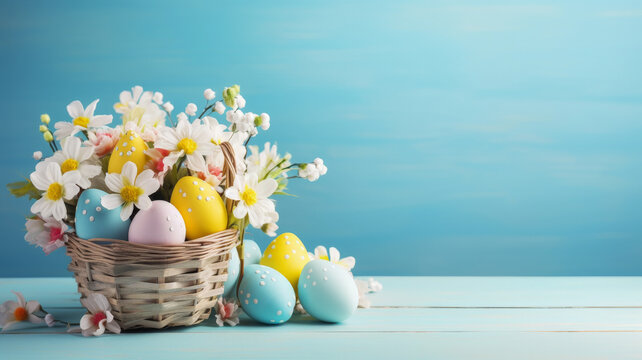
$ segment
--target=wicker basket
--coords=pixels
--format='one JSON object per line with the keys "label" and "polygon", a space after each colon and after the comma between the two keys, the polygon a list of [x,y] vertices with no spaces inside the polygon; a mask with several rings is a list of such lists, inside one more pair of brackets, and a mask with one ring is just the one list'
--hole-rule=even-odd
{"label": "wicker basket", "polygon": [[[81,239],[71,234],[67,243],[67,254],[72,258],[68,269],[74,273],[79,292],[83,298],[94,292],[102,293],[110,301],[113,315],[123,329],[146,328],[159,328],[194,325],[208,318],[218,296],[223,293],[223,284],[227,278],[227,269],[230,250],[238,245],[238,230],[229,229],[175,246],[160,246],[136,244],[121,240],[105,239]],[[222,143],[221,147],[225,157],[224,173],[227,184],[232,185],[236,168],[232,148],[229,143]],[[229,199],[226,203],[228,210],[235,204]]]}

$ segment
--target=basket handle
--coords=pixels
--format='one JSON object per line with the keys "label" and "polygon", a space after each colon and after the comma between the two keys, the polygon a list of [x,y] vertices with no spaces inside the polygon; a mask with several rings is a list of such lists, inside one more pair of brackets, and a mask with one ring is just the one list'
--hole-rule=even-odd
{"label": "basket handle", "polygon": [[[236,161],[234,151],[232,145],[228,142],[223,142],[219,145],[223,153],[224,159],[223,174],[225,178],[225,182],[226,188],[233,186],[234,181],[236,174],[237,167],[236,166]],[[228,214],[231,214],[236,201],[226,198],[225,203]]]}

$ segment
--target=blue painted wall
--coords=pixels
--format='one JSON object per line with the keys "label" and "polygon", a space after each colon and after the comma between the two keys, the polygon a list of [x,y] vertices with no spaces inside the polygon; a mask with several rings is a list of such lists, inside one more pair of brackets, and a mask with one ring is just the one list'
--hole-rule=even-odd
{"label": "blue painted wall", "polygon": [[[154,1],[146,5],[129,2],[3,2],[0,9],[1,88],[0,181],[4,184],[31,172],[31,152],[43,144],[37,131],[39,113],[48,112],[55,119],[66,119],[65,105],[76,98],[85,103],[100,97],[99,113],[109,112],[120,91],[137,84],[163,92],[179,109],[192,99],[200,100],[203,88],[240,84],[251,110],[271,113],[273,128],[260,141],[276,139],[282,151],[290,151],[300,160],[324,157],[330,172],[316,184],[297,183],[290,189],[301,197],[280,199],[281,229],[298,233],[309,248],[321,244],[337,246],[344,254],[357,256],[357,274],[540,275],[642,275],[642,40],[642,4],[635,1],[495,1],[487,6],[478,1],[366,1],[358,3],[329,0],[318,2],[184,2]],[[23,242],[23,220],[29,204],[2,191],[0,210],[0,276],[56,276],[66,274],[66,257],[61,251],[47,256]],[[259,235],[257,239],[264,248],[269,238]]]}

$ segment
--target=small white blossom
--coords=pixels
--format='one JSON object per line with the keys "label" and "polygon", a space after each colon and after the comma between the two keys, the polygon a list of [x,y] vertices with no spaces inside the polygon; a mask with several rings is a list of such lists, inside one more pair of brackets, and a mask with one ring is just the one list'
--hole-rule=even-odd
{"label": "small white blossom", "polygon": [[41,151],[37,151],[33,153],[33,159],[37,161],[41,160],[43,155]]}
{"label": "small white blossom", "polygon": [[214,111],[218,113],[219,114],[223,114],[225,110],[225,106],[222,101],[217,101],[214,106]]}
{"label": "small white blossom", "polygon": [[55,318],[50,314],[46,314],[44,318],[45,322],[46,323],[48,327],[53,327],[55,324]]}
{"label": "small white blossom", "polygon": [[209,101],[214,99],[215,97],[215,92],[210,88],[209,88],[204,91],[204,98]]}
{"label": "small white blossom", "polygon": [[183,121],[188,121],[188,116],[183,112],[182,112],[177,115],[177,119],[179,122],[179,123]]}
{"label": "small white blossom", "polygon": [[239,94],[239,95],[236,96],[235,101],[236,105],[239,109],[243,109],[246,105],[246,101],[243,96]]}
{"label": "small white blossom", "polygon": [[185,113],[188,115],[192,116],[196,115],[197,107],[194,103],[190,103],[186,106],[185,111]]}
{"label": "small white blossom", "polygon": [[153,100],[156,104],[161,105],[163,102],[163,94],[159,92],[155,92],[153,95]]}
{"label": "small white blossom", "polygon": [[167,102],[162,105],[162,106],[165,111],[169,113],[170,113],[174,110],[174,106],[170,103],[172,102]]}
{"label": "small white blossom", "polygon": [[260,126],[263,130],[268,130],[270,126],[270,116],[266,113],[262,113],[260,116],[261,121]]}

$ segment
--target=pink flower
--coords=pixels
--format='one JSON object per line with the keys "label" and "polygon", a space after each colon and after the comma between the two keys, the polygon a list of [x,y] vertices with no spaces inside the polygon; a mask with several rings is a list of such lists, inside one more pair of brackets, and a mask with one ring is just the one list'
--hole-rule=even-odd
{"label": "pink flower", "polygon": [[233,301],[229,302],[221,297],[219,297],[217,301],[216,310],[216,322],[218,326],[224,326],[226,322],[229,326],[236,326],[239,322],[239,308],[237,304]]}
{"label": "pink flower", "polygon": [[47,255],[59,248],[65,246],[67,239],[67,234],[69,227],[62,221],[55,220],[54,218],[48,218],[44,220],[38,217],[39,218],[28,219],[25,225],[27,229],[27,233],[25,236],[25,240],[29,243],[41,247]]}
{"label": "pink flower", "polygon": [[111,313],[111,307],[105,296],[99,293],[92,293],[87,298],[81,299],[81,304],[90,312],[84,315],[83,315],[80,321],[80,328],[82,331],[83,336],[99,336],[103,334],[106,329],[113,333],[120,334],[121,329]]}
{"label": "pink flower", "polygon": [[94,147],[94,152],[98,157],[102,157],[112,152],[113,149],[116,145],[119,140],[121,131],[119,129],[107,128],[102,128],[94,131],[88,132],[88,139],[85,143],[86,145],[90,145]]}
{"label": "pink flower", "polygon": [[166,165],[163,160],[170,154],[170,151],[164,149],[156,148],[145,151],[145,153],[149,158],[148,162],[145,165],[145,169],[150,169],[154,171],[154,176],[160,183],[162,185],[166,173],[170,170],[170,166]]}

